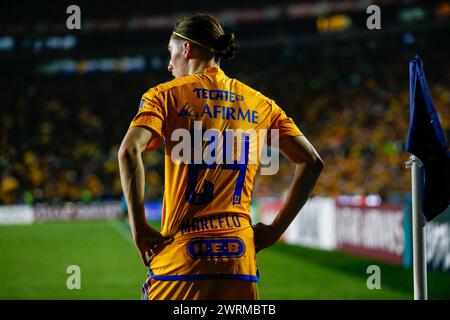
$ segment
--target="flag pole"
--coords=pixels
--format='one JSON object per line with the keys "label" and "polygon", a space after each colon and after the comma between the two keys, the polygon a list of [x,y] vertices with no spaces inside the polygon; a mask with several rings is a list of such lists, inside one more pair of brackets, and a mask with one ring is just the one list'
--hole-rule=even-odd
{"label": "flag pole", "polygon": [[427,287],[427,275],[426,250],[425,242],[426,238],[425,222],[421,207],[420,198],[421,200],[421,186],[423,182],[421,173],[422,171],[422,165],[419,159],[415,156],[411,154],[407,166],[412,168],[412,224],[413,246],[413,256],[414,300],[428,300]]}

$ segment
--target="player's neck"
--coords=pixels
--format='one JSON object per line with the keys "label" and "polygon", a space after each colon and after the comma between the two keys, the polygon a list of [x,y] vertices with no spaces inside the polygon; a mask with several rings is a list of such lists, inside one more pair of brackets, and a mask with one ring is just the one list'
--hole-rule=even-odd
{"label": "player's neck", "polygon": [[212,59],[208,61],[202,60],[191,59],[189,62],[189,74],[202,73],[203,73],[204,70],[211,67],[219,67],[219,64],[218,64]]}

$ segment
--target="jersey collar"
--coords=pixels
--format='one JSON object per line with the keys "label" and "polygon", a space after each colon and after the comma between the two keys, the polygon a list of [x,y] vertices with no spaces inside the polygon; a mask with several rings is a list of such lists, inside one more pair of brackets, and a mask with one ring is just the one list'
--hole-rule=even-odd
{"label": "jersey collar", "polygon": [[213,76],[219,78],[221,78],[225,76],[224,72],[223,71],[220,67],[214,66],[215,67],[211,67],[204,69],[203,74],[209,76]]}

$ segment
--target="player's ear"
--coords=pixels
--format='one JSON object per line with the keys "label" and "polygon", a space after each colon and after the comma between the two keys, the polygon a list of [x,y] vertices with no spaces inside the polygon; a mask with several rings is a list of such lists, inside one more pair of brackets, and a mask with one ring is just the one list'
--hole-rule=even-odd
{"label": "player's ear", "polygon": [[190,43],[186,41],[183,44],[183,55],[185,59],[189,59],[191,57],[192,53],[192,47]]}

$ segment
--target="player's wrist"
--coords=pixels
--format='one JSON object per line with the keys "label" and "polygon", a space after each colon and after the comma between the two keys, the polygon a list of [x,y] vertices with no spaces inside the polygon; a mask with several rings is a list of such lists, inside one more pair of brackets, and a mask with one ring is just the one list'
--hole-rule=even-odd
{"label": "player's wrist", "polygon": [[272,233],[275,240],[275,241],[279,239],[281,239],[280,238],[284,231],[278,224],[271,223],[273,224],[268,225]]}
{"label": "player's wrist", "polygon": [[132,233],[135,238],[143,235],[148,234],[149,231],[152,231],[149,229],[151,229],[149,225],[145,222],[137,224],[135,224],[131,225],[131,229]]}
{"label": "player's wrist", "polygon": [[278,234],[278,230],[277,226],[273,224],[270,224],[266,226],[269,228],[269,229],[271,233],[273,238],[276,240],[279,238]]}

